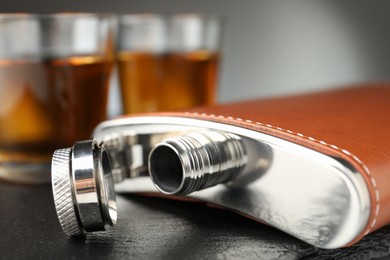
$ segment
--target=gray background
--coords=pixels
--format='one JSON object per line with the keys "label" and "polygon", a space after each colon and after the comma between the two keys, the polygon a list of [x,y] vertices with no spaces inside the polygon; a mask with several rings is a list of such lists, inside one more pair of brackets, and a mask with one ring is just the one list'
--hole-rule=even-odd
{"label": "gray background", "polygon": [[[333,87],[358,82],[386,79],[390,74],[390,36],[390,1],[342,1],[338,0],[326,1],[273,1],[251,0],[236,1],[230,0],[200,0],[194,1],[172,0],[159,1],[153,0],[122,0],[100,1],[87,0],[79,1],[51,1],[47,0],[19,1],[0,1],[0,12],[50,12],[73,11],[130,13],[149,12],[194,12],[222,14],[225,19],[222,50],[223,54],[219,84],[219,101],[224,102],[249,98],[279,95]],[[118,113],[118,107],[111,105],[111,115]],[[115,100],[115,95],[111,100]]]}

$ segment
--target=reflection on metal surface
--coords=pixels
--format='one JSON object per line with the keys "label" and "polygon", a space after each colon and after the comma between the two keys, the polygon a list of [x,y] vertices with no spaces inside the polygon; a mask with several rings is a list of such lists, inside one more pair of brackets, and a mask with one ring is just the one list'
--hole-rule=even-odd
{"label": "reflection on metal surface", "polygon": [[132,155],[131,156],[132,151],[131,147],[133,147],[137,142],[137,136],[134,132],[128,131],[120,133],[115,133],[105,136],[103,141],[104,145],[108,152],[111,160],[111,170],[113,177],[115,183],[119,182],[126,178],[130,177],[130,172],[133,166]]}
{"label": "reflection on metal surface", "polygon": [[185,118],[169,117],[134,117],[114,120],[103,123],[95,130],[94,136],[100,141],[107,140],[107,136],[129,132],[136,133],[136,143],[131,146],[131,153],[126,153],[129,161],[137,161],[137,167],[130,168],[130,172],[125,180],[116,185],[116,192],[158,192],[147,173],[147,157],[153,146],[165,138],[184,134],[196,131],[221,131],[238,136],[242,141],[247,153],[247,162],[245,167],[236,179],[226,184],[222,184],[192,193],[189,197],[221,206],[273,226],[313,245],[324,248],[334,248],[344,246],[355,238],[362,230],[367,223],[370,210],[369,194],[365,183],[360,173],[342,159],[331,157],[287,141],[258,132],[234,126],[219,123]]}

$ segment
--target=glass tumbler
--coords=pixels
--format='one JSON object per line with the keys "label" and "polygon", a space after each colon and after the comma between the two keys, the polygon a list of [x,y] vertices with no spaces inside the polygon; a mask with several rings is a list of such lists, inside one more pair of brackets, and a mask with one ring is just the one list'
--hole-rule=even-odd
{"label": "glass tumbler", "polygon": [[41,15],[35,14],[0,14],[0,178],[12,181],[30,183],[41,183],[50,181],[50,163],[52,154],[55,149],[72,145],[75,141],[90,137],[95,126],[106,118],[106,108],[110,75],[114,62],[114,44],[115,18],[109,14],[67,13]]}
{"label": "glass tumbler", "polygon": [[216,100],[217,88],[218,68],[220,57],[221,18],[217,15],[185,14],[128,14],[119,16],[119,31],[117,60],[121,92],[124,109],[124,113],[129,114],[143,112],[177,110],[195,106],[213,104]]}

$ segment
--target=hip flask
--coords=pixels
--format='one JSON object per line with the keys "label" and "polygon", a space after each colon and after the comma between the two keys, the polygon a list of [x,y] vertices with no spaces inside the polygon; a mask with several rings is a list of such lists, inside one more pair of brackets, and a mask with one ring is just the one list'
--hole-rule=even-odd
{"label": "hip flask", "polygon": [[390,88],[383,84],[371,84],[287,97],[257,100],[197,108],[184,112],[157,113],[122,117],[104,122],[96,127],[92,140],[78,142],[73,147],[57,150],[54,154],[52,164],[52,184],[57,213],[64,232],[71,236],[83,235],[115,224],[117,216],[115,192],[128,192],[206,202],[229,210],[274,227],[317,247],[330,249],[352,245],[368,234],[390,222],[389,202],[390,190],[386,188],[390,180],[390,119],[386,114],[390,109]]}

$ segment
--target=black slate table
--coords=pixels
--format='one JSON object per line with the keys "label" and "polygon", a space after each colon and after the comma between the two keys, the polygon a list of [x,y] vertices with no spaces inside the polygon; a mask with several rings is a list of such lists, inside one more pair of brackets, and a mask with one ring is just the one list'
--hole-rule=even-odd
{"label": "black slate table", "polygon": [[84,239],[68,239],[62,232],[56,216],[50,186],[34,186],[0,183],[0,259],[371,259],[387,259],[390,255],[390,227],[386,227],[368,236],[352,247],[334,250],[324,250],[313,247],[273,228],[224,210],[211,208],[204,205],[124,194],[117,196],[118,210],[118,224],[107,232],[91,234]]}

